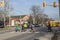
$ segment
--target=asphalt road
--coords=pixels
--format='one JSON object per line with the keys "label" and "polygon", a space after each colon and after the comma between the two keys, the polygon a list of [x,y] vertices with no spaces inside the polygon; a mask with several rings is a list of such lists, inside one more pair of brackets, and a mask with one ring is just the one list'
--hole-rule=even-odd
{"label": "asphalt road", "polygon": [[36,29],[34,33],[33,32],[31,33],[26,33],[22,35],[17,36],[10,38],[4,40],[38,40],[40,36],[43,36],[47,33],[45,32],[40,31],[40,27],[36,27],[38,28],[34,28]]}
{"label": "asphalt road", "polygon": [[20,35],[12,37],[5,39],[6,40],[38,40],[39,38],[40,37],[41,37],[48,33],[48,31],[46,27],[42,28],[44,27],[36,27],[35,30],[35,32],[27,33],[22,34],[24,35]]}
{"label": "asphalt road", "polygon": [[42,33],[25,33],[25,34],[17,36],[10,38],[4,40],[34,40],[39,39],[40,36],[44,36],[46,34]]}

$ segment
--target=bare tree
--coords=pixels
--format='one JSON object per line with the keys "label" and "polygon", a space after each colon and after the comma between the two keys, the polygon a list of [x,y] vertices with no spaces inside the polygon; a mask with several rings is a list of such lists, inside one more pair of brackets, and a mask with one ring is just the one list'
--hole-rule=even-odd
{"label": "bare tree", "polygon": [[30,15],[28,22],[32,24],[33,22],[33,20],[31,14]]}
{"label": "bare tree", "polygon": [[1,20],[5,19],[3,18],[4,14],[4,12],[0,10],[0,20]]}
{"label": "bare tree", "polygon": [[31,7],[32,16],[33,20],[33,24],[34,24],[38,23],[40,16],[40,15],[42,12],[41,8],[39,7],[41,6],[35,6],[35,5]]}
{"label": "bare tree", "polygon": [[33,24],[45,22],[44,21],[43,22],[44,18],[48,17],[48,15],[44,14],[42,8],[41,10],[40,6],[37,6],[35,5],[31,7],[31,15],[32,13],[31,17],[32,15]]}
{"label": "bare tree", "polygon": [[11,1],[7,0],[4,0],[4,7],[1,7],[2,10],[0,10],[0,20],[4,20],[4,27],[5,25],[5,21],[10,21],[10,17],[9,16],[11,12],[12,8],[10,4],[12,3],[8,3]]}

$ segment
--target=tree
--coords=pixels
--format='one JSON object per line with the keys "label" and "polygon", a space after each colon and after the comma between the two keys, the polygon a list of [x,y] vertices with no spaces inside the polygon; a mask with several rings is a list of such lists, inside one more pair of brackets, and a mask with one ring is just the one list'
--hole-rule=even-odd
{"label": "tree", "polygon": [[[12,0],[8,1],[10,0],[4,0],[4,7],[0,7],[3,9],[1,10],[0,11],[1,11],[0,14],[1,14],[0,17],[1,15],[0,20],[4,20],[4,27],[5,25],[5,21],[10,21],[10,16],[9,16],[12,10],[11,2],[10,1]],[[3,15],[3,16],[2,17],[2,15]]]}
{"label": "tree", "polygon": [[33,24],[37,23],[36,22],[36,17],[39,11],[39,6],[32,6],[31,9],[32,12]]}
{"label": "tree", "polygon": [[30,15],[28,22],[32,24],[33,20],[31,14]]}
{"label": "tree", "polygon": [[32,16],[33,22],[33,24],[39,23],[38,22],[40,18],[40,14],[42,14],[43,13],[40,7],[41,6],[35,6],[35,5],[31,7]]}
{"label": "tree", "polygon": [[42,8],[41,10],[40,6],[37,6],[35,5],[31,7],[31,18],[32,16],[31,20],[33,20],[33,24],[40,23],[45,22],[43,21],[45,17],[48,17],[48,15],[44,14]]}
{"label": "tree", "polygon": [[3,13],[4,12],[0,11],[0,20],[3,20]]}

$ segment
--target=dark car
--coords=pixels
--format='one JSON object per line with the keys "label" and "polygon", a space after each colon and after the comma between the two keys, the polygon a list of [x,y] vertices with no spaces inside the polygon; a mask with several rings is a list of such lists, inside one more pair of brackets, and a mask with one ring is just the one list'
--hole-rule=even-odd
{"label": "dark car", "polygon": [[35,24],[35,27],[40,27],[39,24]]}
{"label": "dark car", "polygon": [[4,28],[4,21],[0,21],[0,28]]}

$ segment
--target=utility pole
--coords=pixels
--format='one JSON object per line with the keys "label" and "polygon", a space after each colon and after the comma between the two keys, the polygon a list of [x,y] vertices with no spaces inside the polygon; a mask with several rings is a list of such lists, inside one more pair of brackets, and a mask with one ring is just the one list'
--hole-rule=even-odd
{"label": "utility pole", "polygon": [[8,30],[10,28],[10,0],[5,0],[5,10],[7,11],[7,15],[9,15],[8,18],[9,16],[9,26]]}
{"label": "utility pole", "polygon": [[58,0],[59,2],[59,20],[60,18],[60,0]]}
{"label": "utility pole", "polygon": [[6,16],[6,10],[5,5],[6,7],[5,2],[5,0],[2,0],[2,5],[1,6],[3,7],[4,13],[3,11],[4,15],[4,28],[5,26],[5,22],[6,18],[5,20]]}
{"label": "utility pole", "polygon": [[9,28],[10,26],[10,0],[9,1],[9,9],[8,7],[9,11],[8,9],[9,17]]}
{"label": "utility pole", "polygon": [[12,8],[11,1],[12,0],[9,0],[9,6],[8,10],[9,16],[9,29],[11,25],[11,13],[12,9],[11,6]]}

